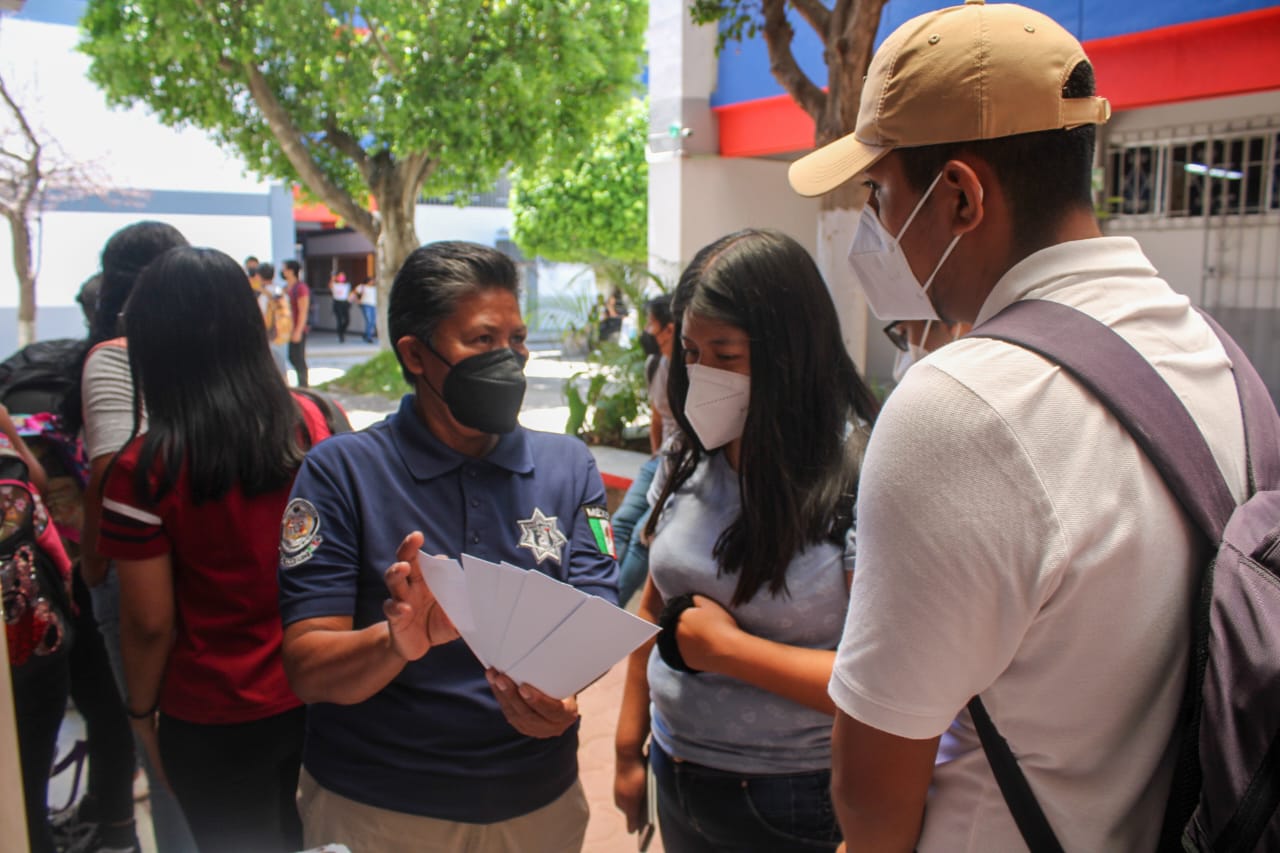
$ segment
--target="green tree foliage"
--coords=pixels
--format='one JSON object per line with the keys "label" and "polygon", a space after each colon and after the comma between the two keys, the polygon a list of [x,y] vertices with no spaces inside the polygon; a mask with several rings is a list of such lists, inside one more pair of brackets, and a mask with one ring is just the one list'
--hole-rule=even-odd
{"label": "green tree foliage", "polygon": [[81,49],[91,57],[90,76],[116,105],[147,104],[167,125],[201,127],[264,176],[297,181],[378,247],[379,288],[383,296],[393,274],[417,243],[413,210],[422,192],[432,196],[487,189],[507,164],[532,164],[557,151],[568,157],[584,146],[599,119],[634,90],[647,14],[643,0],[330,0],[88,0]]}
{"label": "green tree foliage", "polygon": [[648,200],[648,173],[645,151],[648,128],[648,102],[637,98],[610,114],[596,132],[588,148],[567,164],[547,159],[531,168],[521,168],[514,177],[511,204],[514,216],[513,239],[527,255],[537,255],[552,261],[595,263],[602,259],[641,264],[647,260]]}

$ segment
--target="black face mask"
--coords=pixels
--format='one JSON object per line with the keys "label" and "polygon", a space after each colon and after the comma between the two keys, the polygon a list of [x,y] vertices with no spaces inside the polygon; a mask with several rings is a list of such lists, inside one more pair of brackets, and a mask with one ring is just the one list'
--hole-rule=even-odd
{"label": "black face mask", "polygon": [[526,359],[522,358],[509,348],[496,349],[465,358],[454,364],[442,357],[429,342],[424,341],[428,349],[451,369],[444,382],[443,393],[435,392],[443,399],[453,417],[462,425],[490,434],[509,433],[515,429],[526,388],[523,370]]}
{"label": "black face mask", "polygon": [[646,356],[654,356],[660,354],[660,346],[655,336],[651,333],[647,331],[643,331],[639,338],[640,345]]}

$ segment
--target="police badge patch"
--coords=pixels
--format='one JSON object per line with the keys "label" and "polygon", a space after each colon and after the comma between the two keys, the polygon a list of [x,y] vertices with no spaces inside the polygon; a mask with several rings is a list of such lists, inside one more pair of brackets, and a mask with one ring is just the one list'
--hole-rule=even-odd
{"label": "police badge patch", "polygon": [[558,517],[545,515],[539,508],[534,508],[531,518],[517,521],[520,531],[519,547],[528,548],[533,554],[538,564],[550,558],[558,564],[562,563],[563,548],[568,541],[558,526]]}
{"label": "police badge patch", "polygon": [[280,563],[282,567],[290,568],[305,562],[310,559],[323,540],[320,534],[320,518],[314,505],[302,498],[295,498],[290,501],[283,514],[280,547]]}
{"label": "police badge patch", "polygon": [[584,504],[580,509],[584,513],[598,549],[602,554],[617,558],[616,549],[610,516],[605,506],[597,504]]}

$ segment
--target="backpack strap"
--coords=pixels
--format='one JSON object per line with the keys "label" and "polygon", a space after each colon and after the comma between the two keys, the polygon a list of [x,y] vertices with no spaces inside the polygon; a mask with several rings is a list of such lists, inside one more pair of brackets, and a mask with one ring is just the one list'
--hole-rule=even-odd
{"label": "backpack strap", "polygon": [[1243,417],[1248,461],[1250,494],[1260,491],[1280,490],[1280,420],[1275,405],[1265,384],[1251,362],[1238,345],[1207,312],[1197,309],[1208,325],[1218,337],[1231,361]]}
{"label": "backpack strap", "polygon": [[[1179,398],[1144,357],[1109,327],[1073,307],[1045,300],[1025,300],[1014,303],[969,334],[973,337],[988,337],[1021,346],[1060,366],[1089,390],[1128,431],[1155,466],[1182,507],[1215,547],[1236,504],[1204,437]],[[1203,576],[1193,612],[1190,665],[1174,737],[1180,740],[1174,784],[1166,811],[1158,850],[1177,849],[1179,837],[1199,795],[1198,731],[1209,629],[1209,609],[1212,567]],[[1275,482],[1280,465],[1275,408],[1264,385],[1246,356],[1216,322],[1201,311],[1231,359],[1245,427],[1250,486]],[[1057,842],[1007,743],[996,729],[977,696],[969,707],[992,770],[1030,850],[1051,850],[1041,832],[1056,846]]]}
{"label": "backpack strap", "polygon": [[[1207,538],[1216,545],[1236,504],[1205,439],[1176,394],[1139,352],[1106,325],[1070,306],[1045,300],[1023,300],[1012,304],[969,334],[974,337],[986,337],[1010,342],[1040,355],[1060,366],[1086,387],[1130,433],[1139,446],[1160,472],[1176,498]],[[1248,364],[1242,353],[1236,361]]]}
{"label": "backpack strap", "polygon": [[980,698],[975,695],[967,706],[998,785],[1025,842],[1032,853],[1062,853],[1062,848],[1020,768],[1008,743],[999,733]]}

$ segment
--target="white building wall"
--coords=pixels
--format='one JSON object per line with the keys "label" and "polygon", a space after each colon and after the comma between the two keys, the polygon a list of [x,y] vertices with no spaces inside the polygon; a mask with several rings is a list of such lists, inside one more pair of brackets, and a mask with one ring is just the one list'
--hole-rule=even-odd
{"label": "white building wall", "polygon": [[818,201],[796,196],[786,183],[786,162],[760,159],[719,158],[714,115],[709,107],[716,76],[716,27],[693,25],[682,0],[651,0],[648,41],[650,70],[649,209],[649,237],[650,269],[672,283],[683,267],[701,247],[725,234],[744,227],[774,227],[794,237],[811,252],[815,253]]}
{"label": "white building wall", "polygon": [[[0,26],[0,72],[38,134],[51,141],[47,163],[75,163],[87,168],[97,188],[126,196],[125,204],[106,212],[83,212],[53,208],[36,222],[37,326],[39,338],[83,335],[84,328],[74,297],[83,281],[97,271],[103,242],[118,229],[143,218],[169,222],[183,232],[193,244],[217,247],[239,260],[249,254],[271,258],[276,241],[271,224],[268,183],[246,173],[243,162],[218,148],[202,131],[168,129],[145,109],[110,110],[103,95],[86,77],[89,59],[74,48],[79,38],[76,26],[37,22],[6,16]],[[0,227],[0,356],[16,347],[18,287],[12,263],[12,241],[8,227]],[[0,126],[7,132],[13,127],[7,114]],[[163,202],[157,206],[155,193],[163,194]]]}

